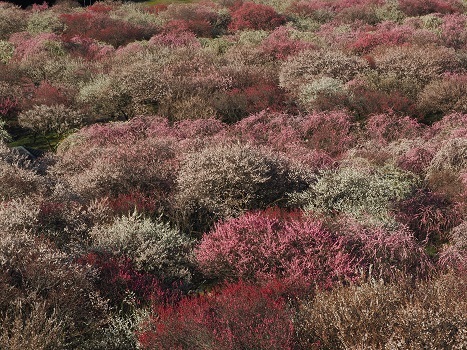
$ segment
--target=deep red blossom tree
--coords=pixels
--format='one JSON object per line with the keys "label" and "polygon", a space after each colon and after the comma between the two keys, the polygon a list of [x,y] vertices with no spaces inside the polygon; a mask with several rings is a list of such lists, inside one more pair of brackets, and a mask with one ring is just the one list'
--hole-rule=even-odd
{"label": "deep red blossom tree", "polygon": [[[134,267],[130,259],[123,257],[116,257],[106,253],[95,252],[91,252],[84,255],[77,260],[78,264],[89,266],[97,270],[98,274],[94,284],[104,298],[108,300],[113,307],[120,307],[126,302],[145,303],[152,301],[163,302],[166,298],[159,282],[153,275],[138,271]],[[133,293],[135,300],[128,300],[128,295]]]}
{"label": "deep red blossom tree", "polygon": [[249,2],[245,2],[233,7],[231,15],[231,21],[228,28],[233,31],[248,29],[259,30],[270,30],[285,23],[286,19],[283,15],[278,14],[272,7],[266,5]]}
{"label": "deep red blossom tree", "polygon": [[105,42],[117,47],[136,40],[149,39],[156,31],[155,27],[134,25],[128,22],[112,18],[107,14],[103,12],[89,11],[76,13],[65,13],[60,16],[61,20],[66,24],[66,29],[64,33],[65,40],[78,36],[90,38]]}
{"label": "deep red blossom tree", "polygon": [[267,55],[276,59],[283,60],[298,53],[299,52],[306,49],[310,49],[314,47],[314,45],[308,42],[303,41],[292,37],[292,30],[286,26],[282,26],[275,29],[261,44],[261,50]]}
{"label": "deep red blossom tree", "polygon": [[139,334],[139,341],[144,349],[153,349],[170,350],[175,349],[188,350],[207,349],[226,350],[249,349],[278,350],[293,350],[293,337],[294,329],[291,317],[291,313],[287,308],[285,300],[277,295],[277,286],[260,288],[240,282],[236,284],[226,284],[223,288],[195,298],[184,298],[177,306],[161,307],[156,307],[153,316],[143,324],[142,330]]}
{"label": "deep red blossom tree", "polygon": [[228,16],[224,15],[219,12],[219,6],[213,3],[205,2],[204,3],[190,4],[173,4],[169,6],[164,13],[164,17],[169,19],[164,28],[165,30],[172,31],[175,29],[181,31],[189,31],[200,37],[215,37],[225,32],[228,20]]}

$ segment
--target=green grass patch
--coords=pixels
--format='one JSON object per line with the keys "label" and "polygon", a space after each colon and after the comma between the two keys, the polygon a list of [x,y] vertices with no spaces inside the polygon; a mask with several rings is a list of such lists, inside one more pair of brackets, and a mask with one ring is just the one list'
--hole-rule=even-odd
{"label": "green grass patch", "polygon": [[55,151],[58,144],[62,139],[62,137],[55,133],[51,133],[46,135],[40,134],[35,135],[31,133],[29,134],[24,134],[20,136],[20,137],[9,143],[9,146],[12,147],[23,146],[42,150],[47,151]]}

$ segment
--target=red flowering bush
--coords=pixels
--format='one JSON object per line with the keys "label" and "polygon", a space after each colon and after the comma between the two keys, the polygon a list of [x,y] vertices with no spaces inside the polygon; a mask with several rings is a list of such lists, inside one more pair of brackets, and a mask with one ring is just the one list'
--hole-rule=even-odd
{"label": "red flowering bush", "polygon": [[40,82],[38,86],[35,86],[33,91],[30,92],[34,95],[32,97],[27,99],[28,100],[23,100],[23,105],[22,103],[24,109],[32,109],[34,105],[44,105],[48,106],[59,105],[71,105],[73,97],[73,92],[70,88],[62,86],[56,86],[45,80]]}
{"label": "red flowering bush", "polygon": [[[467,0],[240,0],[224,0],[151,5],[109,2],[82,7],[62,1],[50,7],[45,3],[25,10],[0,1],[0,321],[0,349],[210,349],[214,350],[271,349],[461,349],[466,342],[465,303],[467,181],[467,85]],[[457,273],[458,281],[437,273]]]}
{"label": "red flowering bush", "polygon": [[7,94],[3,94],[3,90],[2,93],[0,97],[0,116],[3,118],[7,118],[10,116],[14,115],[18,111],[19,107],[18,99],[13,96],[8,96]]}
{"label": "red flowering bush", "polygon": [[244,118],[231,126],[230,131],[234,137],[243,141],[254,144],[272,148],[281,151],[286,151],[288,145],[299,143],[303,135],[300,126],[301,119],[288,114],[275,113],[266,111],[263,111]]}
{"label": "red flowering bush", "polygon": [[353,51],[360,53],[367,53],[378,46],[392,46],[404,44],[412,38],[414,34],[414,29],[409,26],[397,25],[397,26],[392,23],[385,22],[378,25],[372,30],[359,33],[355,41],[350,44],[349,48]]}
{"label": "red flowering bush", "polygon": [[188,31],[193,33],[198,37],[215,37],[222,34],[225,31],[229,17],[220,12],[218,7],[213,3],[207,3],[200,4],[170,4],[162,14],[163,18],[169,19],[164,28],[169,31],[177,30],[178,31]]}
{"label": "red flowering bush", "polygon": [[337,237],[325,229],[320,222],[308,219],[289,220],[259,212],[252,212],[216,225],[212,231],[204,235],[199,246],[196,251],[196,258],[202,271],[208,276],[230,281],[241,280],[264,283],[273,279],[285,280],[287,284],[294,288],[306,287],[313,283],[322,286],[328,286],[339,280],[352,279],[356,262],[348,255],[343,252],[341,243]]}
{"label": "red flowering bush", "polygon": [[120,214],[119,215],[131,213],[132,211],[136,211],[143,214],[152,214],[157,213],[159,207],[156,199],[152,196],[136,191],[132,191],[134,192],[120,194],[115,197],[109,198],[107,199],[109,208],[116,214]]}
{"label": "red flowering bush", "polygon": [[158,281],[153,275],[139,272],[134,267],[130,259],[123,257],[116,257],[109,254],[97,252],[90,252],[78,259],[77,263],[85,266],[89,266],[97,270],[98,274],[93,283],[100,292],[102,297],[109,301],[110,305],[114,307],[122,306],[125,303],[134,303],[137,305],[140,303],[146,303],[150,301],[164,301],[164,294]]}
{"label": "red flowering bush", "polygon": [[244,29],[263,30],[271,30],[285,23],[286,19],[283,15],[278,14],[272,7],[266,5],[249,2],[244,2],[237,6],[234,6],[231,11],[231,21],[228,27],[231,31],[244,30]]}
{"label": "red flowering bush", "polygon": [[282,60],[286,59],[290,56],[294,56],[299,52],[303,50],[312,48],[314,46],[312,44],[303,41],[299,39],[293,38],[293,31],[289,28],[285,26],[281,26],[272,31],[270,35],[261,43],[261,50],[267,55],[276,59]]}
{"label": "red flowering bush", "polygon": [[138,26],[125,21],[114,19],[104,12],[96,11],[91,11],[63,14],[60,17],[66,26],[64,33],[65,39],[69,39],[78,36],[85,37],[105,42],[117,47],[136,40],[149,39],[155,33],[155,29],[148,26]]}
{"label": "red flowering bush", "polygon": [[342,97],[338,103],[342,104],[346,107],[360,120],[365,120],[368,116],[382,114],[386,113],[390,115],[394,114],[404,116],[419,116],[415,102],[403,93],[397,90],[391,91],[382,91],[379,88],[370,86],[361,81],[356,80],[350,82],[347,84],[348,94],[347,100],[342,101]]}
{"label": "red flowering bush", "polygon": [[103,59],[108,58],[115,52],[115,48],[111,45],[100,42],[98,40],[87,37],[77,36],[73,36],[65,41],[64,45],[67,50],[71,56],[76,57],[83,58],[90,61],[99,60]]}
{"label": "red flowering bush", "polygon": [[227,284],[222,288],[196,298],[184,298],[177,306],[161,307],[155,308],[153,316],[142,325],[142,329],[139,333],[139,340],[143,349],[170,349],[191,350],[200,349],[233,350],[247,348],[251,349],[278,350],[290,350],[294,347],[292,342],[294,329],[292,322],[291,315],[283,298],[278,297],[274,288],[265,287],[261,288],[240,282],[236,284]]}

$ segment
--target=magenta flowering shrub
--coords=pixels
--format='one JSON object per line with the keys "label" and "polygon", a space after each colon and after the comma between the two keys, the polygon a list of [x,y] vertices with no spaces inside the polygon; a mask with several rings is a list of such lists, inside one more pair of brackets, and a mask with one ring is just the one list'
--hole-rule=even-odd
{"label": "magenta flowering shrub", "polygon": [[195,34],[189,31],[182,31],[177,28],[166,27],[164,31],[151,37],[149,41],[149,44],[158,46],[174,48],[179,47],[194,47],[199,48],[200,44]]}
{"label": "magenta flowering shrub", "polygon": [[12,96],[2,96],[0,100],[0,116],[8,118],[8,116],[10,116],[16,113],[18,109],[18,99]]}
{"label": "magenta flowering shrub", "polygon": [[337,156],[343,153],[352,146],[355,141],[355,135],[351,132],[352,126],[352,117],[347,114],[340,112],[332,112],[330,113],[317,113],[306,116],[300,123],[300,128],[303,132],[304,142],[306,146],[312,149],[323,150],[332,156]]}
{"label": "magenta flowering shrub", "polygon": [[232,125],[229,132],[233,134],[233,137],[252,144],[270,147],[276,150],[286,152],[288,145],[296,144],[301,142],[303,131],[300,127],[300,121],[304,118],[298,118],[288,114],[274,113],[264,111],[249,116]]}
{"label": "magenta flowering shrub", "polygon": [[59,44],[61,41],[59,36],[53,33],[41,33],[37,35],[32,35],[26,32],[21,32],[11,36],[9,41],[15,45],[15,50],[13,58],[17,60],[25,60],[30,59],[34,56],[44,51],[50,50],[53,43]]}
{"label": "magenta flowering shrub", "polygon": [[23,109],[33,109],[35,105],[44,105],[48,106],[59,105],[68,105],[72,104],[74,95],[74,91],[67,86],[55,85],[46,80],[42,80],[31,92],[32,96],[26,99],[23,99],[22,104]]}
{"label": "magenta flowering shrub", "polygon": [[[98,276],[93,282],[96,287],[101,293],[103,298],[109,301],[110,305],[115,307],[127,303],[133,302],[136,304],[146,303],[152,300],[157,301],[164,301],[164,293],[158,280],[152,275],[140,272],[135,269],[134,265],[130,259],[123,257],[116,257],[109,254],[96,252],[91,252],[77,259],[77,263],[83,266],[89,266],[97,270]],[[128,297],[133,293],[134,300],[128,300]]]}
{"label": "magenta flowering shrub", "polygon": [[151,37],[156,31],[154,27],[146,26],[139,26],[125,21],[114,19],[104,12],[88,10],[89,11],[64,14],[60,16],[65,25],[64,38],[72,38],[76,36],[81,36],[90,38],[105,42],[116,47],[123,45],[136,40],[147,39]]}
{"label": "magenta flowering shrub", "polygon": [[352,279],[355,275],[355,268],[357,261],[343,251],[342,243],[337,236],[326,230],[322,223],[316,220],[308,219],[288,220],[262,212],[250,212],[238,218],[229,220],[216,225],[212,231],[204,235],[199,246],[196,250],[196,259],[202,271],[208,276],[227,281],[244,280],[263,284],[275,279],[282,280],[293,288],[305,287],[315,284],[321,286],[329,286],[338,281]]}
{"label": "magenta flowering shrub", "polygon": [[294,32],[289,28],[285,26],[279,26],[261,43],[260,50],[268,56],[281,60],[284,60],[291,56],[294,56],[300,52],[300,51],[312,48],[314,45],[308,42],[305,42],[299,39],[293,38]]}
{"label": "magenta flowering shrub", "polygon": [[290,312],[287,308],[286,301],[277,295],[274,288],[261,288],[241,282],[234,284],[225,284],[223,288],[198,297],[183,298],[176,306],[156,307],[152,316],[143,324],[138,337],[143,349],[210,349],[231,350],[245,348],[255,348],[269,350],[291,350],[293,346],[293,336],[294,328]]}
{"label": "magenta flowering shrub", "polygon": [[214,37],[223,34],[226,30],[227,24],[229,17],[225,14],[219,13],[219,6],[214,3],[206,2],[202,4],[170,4],[163,13],[163,17],[169,19],[165,26],[165,29],[171,28],[180,31],[186,31],[191,32],[198,37]]}
{"label": "magenta flowering shrub", "polygon": [[384,21],[373,27],[356,29],[354,33],[355,37],[344,40],[343,44],[346,43],[346,46],[354,52],[362,54],[369,53],[374,49],[378,47],[391,47],[405,45],[410,44],[408,43],[426,45],[439,43],[439,39],[437,35],[428,29],[422,28],[416,25],[411,25],[410,22],[401,25],[392,21]]}
{"label": "magenta flowering shrub", "polygon": [[108,58],[115,52],[115,48],[111,45],[102,43],[95,39],[89,37],[77,36],[73,36],[64,42],[64,45],[68,52],[74,57],[78,57],[86,59],[91,61],[94,60],[99,60],[103,59]]}
{"label": "magenta flowering shrub", "polygon": [[467,134],[467,129],[466,124],[467,118],[467,114],[459,113],[450,113],[452,114],[445,115],[442,120],[435,122],[427,132],[427,137],[432,138],[433,143],[438,144],[442,143],[445,139],[447,141],[452,138],[464,138]]}
{"label": "magenta flowering shrub", "polygon": [[265,5],[252,2],[240,2],[231,9],[231,21],[227,27],[232,31],[248,29],[261,30],[259,29],[268,30],[273,29],[285,23],[286,19],[283,15],[278,14],[272,7]]}
{"label": "magenta flowering shrub", "polygon": [[367,278],[380,279],[387,281],[395,281],[402,276],[409,276],[416,279],[428,277],[433,270],[433,266],[424,249],[417,241],[415,235],[406,227],[402,226],[394,228],[385,228],[384,226],[372,225],[366,226],[350,219],[343,218],[337,222],[336,229],[341,237],[343,247],[348,254],[352,254],[355,258],[359,258],[359,268],[361,272],[367,274]]}
{"label": "magenta flowering shrub", "polygon": [[379,115],[374,115],[369,117],[366,122],[366,129],[369,137],[374,140],[383,145],[402,138],[411,139],[421,136],[421,125],[415,120],[409,117],[399,117],[395,115],[387,114],[381,114]]}

